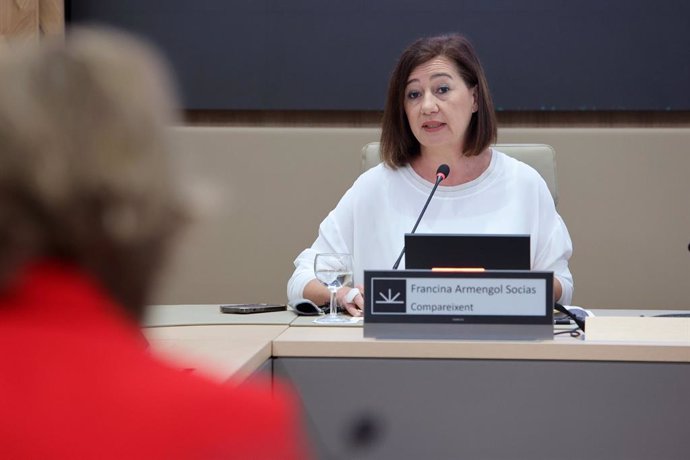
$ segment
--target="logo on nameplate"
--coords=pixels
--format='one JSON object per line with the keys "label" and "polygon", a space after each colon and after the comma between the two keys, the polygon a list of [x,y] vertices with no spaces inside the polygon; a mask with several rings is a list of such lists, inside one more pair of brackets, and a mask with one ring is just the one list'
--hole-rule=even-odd
{"label": "logo on nameplate", "polygon": [[382,278],[373,280],[373,304],[372,313],[406,313],[406,294],[407,288],[406,279]]}

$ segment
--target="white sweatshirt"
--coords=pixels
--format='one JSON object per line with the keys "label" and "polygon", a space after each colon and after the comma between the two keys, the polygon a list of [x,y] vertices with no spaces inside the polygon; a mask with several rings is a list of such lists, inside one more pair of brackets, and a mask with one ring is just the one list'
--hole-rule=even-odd
{"label": "white sweatshirt", "polygon": [[[500,234],[529,234],[531,238],[531,265],[533,270],[552,271],[562,284],[562,295],[558,302],[568,305],[572,303],[573,281],[567,263],[572,253],[572,243],[565,224],[557,212],[551,195],[541,176],[529,166],[493,149],[489,167],[480,177],[468,183],[456,186],[439,186],[415,233]],[[419,176],[410,165],[394,170],[380,164],[361,175],[320,225],[319,234],[312,246],[301,253],[294,262],[296,269],[288,282],[287,291],[289,302],[302,297],[306,283],[315,278],[313,264],[316,253],[323,252],[352,253],[354,261],[354,284],[363,284],[363,270],[390,270],[404,245],[404,234],[410,232],[434,184]]]}

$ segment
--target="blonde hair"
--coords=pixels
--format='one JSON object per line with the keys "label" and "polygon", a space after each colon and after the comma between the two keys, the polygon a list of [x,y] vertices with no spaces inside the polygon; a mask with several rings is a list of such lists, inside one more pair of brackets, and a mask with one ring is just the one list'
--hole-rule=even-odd
{"label": "blonde hair", "polygon": [[155,51],[139,40],[118,32],[90,29],[71,32],[64,42],[43,43],[39,46],[20,45],[0,48],[0,232],[0,288],[28,261],[43,258],[59,259],[75,264],[94,275],[116,299],[131,308],[140,308],[169,240],[185,214],[178,197],[169,160],[168,127],[173,121],[175,98],[167,68]]}

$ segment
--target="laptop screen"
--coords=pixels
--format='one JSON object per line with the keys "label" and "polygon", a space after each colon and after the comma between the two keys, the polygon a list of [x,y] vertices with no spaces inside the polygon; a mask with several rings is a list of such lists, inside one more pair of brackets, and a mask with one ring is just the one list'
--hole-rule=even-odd
{"label": "laptop screen", "polygon": [[405,234],[405,269],[460,268],[481,268],[489,270],[530,270],[530,235],[458,234]]}

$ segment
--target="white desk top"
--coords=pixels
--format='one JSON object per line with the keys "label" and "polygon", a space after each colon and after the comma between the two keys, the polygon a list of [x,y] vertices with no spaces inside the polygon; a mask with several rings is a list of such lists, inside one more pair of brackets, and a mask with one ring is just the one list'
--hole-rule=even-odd
{"label": "white desk top", "polygon": [[586,340],[617,343],[640,343],[657,344],[661,343],[672,344],[680,344],[688,346],[690,351],[690,317],[656,317],[599,316],[586,319]]}
{"label": "white desk top", "polygon": [[143,327],[202,325],[227,324],[232,325],[248,324],[261,325],[287,325],[298,316],[292,311],[286,311],[252,314],[234,314],[220,313],[220,304],[199,304],[197,305],[156,305],[148,307],[143,323]]}
{"label": "white desk top", "polygon": [[272,341],[289,327],[286,325],[209,325],[203,326],[163,327],[145,328],[144,333],[151,345],[152,352],[178,368],[193,370],[219,381],[225,381],[232,377],[234,381],[240,382],[257,369],[272,356]]}
{"label": "white desk top", "polygon": [[[219,380],[226,380],[232,376],[240,381],[272,357],[331,357],[463,359],[583,360],[588,361],[690,362],[690,345],[631,342],[608,343],[582,341],[566,334],[557,336],[553,341],[484,341],[384,340],[364,339],[361,321],[343,326],[321,326],[313,323],[314,317],[299,317],[290,311],[243,315],[220,314],[219,305],[170,305],[152,307],[146,320],[144,332],[152,344],[152,350],[179,367],[193,369]],[[672,312],[643,310],[595,310],[598,317],[620,316],[638,317]]]}
{"label": "white desk top", "polygon": [[[290,310],[286,311],[254,314],[229,314],[221,313],[218,304],[205,304],[181,305],[155,305],[148,307],[143,326],[148,327],[225,324],[230,325],[252,324],[257,325],[280,325],[301,326],[311,326],[324,327],[313,323],[316,316],[299,316]],[[677,313],[677,311],[659,310],[621,310],[604,309],[593,311],[598,316],[628,316],[632,317],[647,316],[670,313]],[[352,323],[336,327],[362,327],[363,322],[359,320]]]}

